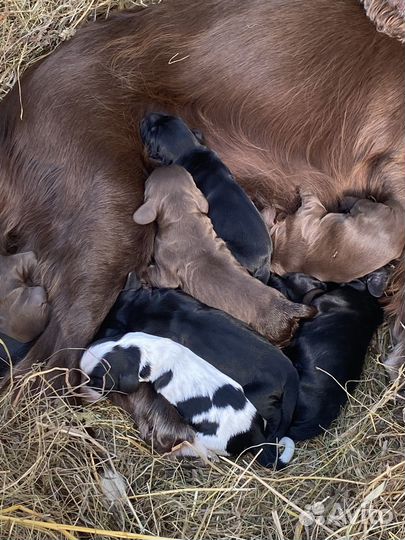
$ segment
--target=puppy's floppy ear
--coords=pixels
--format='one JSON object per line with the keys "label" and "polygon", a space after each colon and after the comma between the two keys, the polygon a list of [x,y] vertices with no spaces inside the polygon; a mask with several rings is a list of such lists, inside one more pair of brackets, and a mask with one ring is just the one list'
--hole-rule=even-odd
{"label": "puppy's floppy ear", "polygon": [[142,205],[137,209],[133,215],[133,219],[137,224],[144,225],[149,224],[155,221],[157,217],[157,204],[154,200],[149,199]]}
{"label": "puppy's floppy ear", "polygon": [[378,298],[382,296],[388,283],[389,278],[390,274],[389,270],[385,267],[384,267],[372,273],[367,276],[367,287],[370,294],[375,297]]}

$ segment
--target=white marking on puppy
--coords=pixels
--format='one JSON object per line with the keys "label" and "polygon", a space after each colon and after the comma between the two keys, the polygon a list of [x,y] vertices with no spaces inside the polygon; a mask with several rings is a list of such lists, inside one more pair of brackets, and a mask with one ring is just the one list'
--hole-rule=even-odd
{"label": "white marking on puppy", "polygon": [[113,348],[116,342],[112,340],[94,344],[87,350],[86,350],[81,359],[80,364],[82,371],[88,375],[90,375],[103,357]]}

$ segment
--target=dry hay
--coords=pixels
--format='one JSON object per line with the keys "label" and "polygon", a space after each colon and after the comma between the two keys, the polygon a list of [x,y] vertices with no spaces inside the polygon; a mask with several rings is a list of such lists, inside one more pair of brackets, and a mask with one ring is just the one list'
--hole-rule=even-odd
{"label": "dry hay", "polygon": [[[224,458],[215,466],[203,467],[191,462],[174,462],[153,453],[139,438],[131,420],[116,408],[100,404],[85,409],[75,408],[42,392],[30,393],[28,380],[17,404],[12,403],[10,393],[0,400],[0,538],[22,539],[129,538],[167,537],[173,539],[319,539],[338,538],[403,540],[405,536],[403,398],[398,395],[399,383],[388,384],[380,359],[387,347],[389,336],[387,330],[381,330],[369,357],[363,380],[345,412],[325,435],[307,443],[299,444],[291,466],[280,472],[265,471],[244,457],[234,462]],[[110,9],[128,7],[141,2],[116,2],[105,0],[6,0],[5,10],[0,0],[0,96],[18,82],[18,77],[29,63],[46,54],[62,40],[71,36],[82,21],[107,14]],[[111,508],[101,494],[99,471],[103,464],[112,466],[126,478],[128,495]]]}
{"label": "dry hay", "polygon": [[[255,539],[329,538],[403,539],[405,530],[404,515],[404,443],[398,382],[387,387],[384,371],[374,351],[370,356],[364,378],[345,412],[326,435],[304,444],[299,444],[292,465],[283,471],[273,472],[252,464],[249,457],[241,457],[234,463],[226,458],[208,468],[191,461],[180,463],[156,455],[139,438],[131,420],[117,409],[102,403],[87,408],[71,407],[57,398],[47,397],[40,392],[30,395],[27,383],[17,405],[12,406],[10,393],[3,397],[0,406],[1,421],[0,476],[2,488],[0,519],[0,537],[13,539],[78,538],[81,531],[88,531],[84,538],[114,538],[108,531],[116,531],[116,538],[134,538],[161,537],[181,539]],[[120,472],[127,480],[127,495],[112,509],[105,503],[100,486],[100,467],[109,465]],[[317,512],[317,523],[312,519]]]}

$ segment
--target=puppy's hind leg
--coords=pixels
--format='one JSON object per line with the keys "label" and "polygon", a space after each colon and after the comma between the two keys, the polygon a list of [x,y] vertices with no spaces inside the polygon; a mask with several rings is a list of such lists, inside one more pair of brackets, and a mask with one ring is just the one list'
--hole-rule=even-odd
{"label": "puppy's hind leg", "polygon": [[140,383],[138,391],[127,395],[116,392],[112,392],[108,397],[113,404],[120,407],[129,413],[138,428],[141,438],[147,442],[151,443],[156,451],[160,453],[170,453],[172,449],[181,444],[185,441],[191,444],[195,441],[196,435],[195,431],[179,413],[177,409],[170,403],[161,394],[157,393],[153,386],[149,383]]}

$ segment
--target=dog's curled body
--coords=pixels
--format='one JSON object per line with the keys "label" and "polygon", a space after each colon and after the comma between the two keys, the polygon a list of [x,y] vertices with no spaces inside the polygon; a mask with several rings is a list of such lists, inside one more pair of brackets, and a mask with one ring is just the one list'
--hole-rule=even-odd
{"label": "dog's curled body", "polygon": [[133,272],[131,273],[126,289],[121,293],[96,336],[96,340],[109,340],[130,332],[140,331],[170,339],[183,345],[241,385],[247,397],[266,421],[266,438],[269,443],[283,437],[290,424],[295,407],[298,390],[298,376],[296,370],[288,359],[282,352],[242,323],[223,312],[206,306],[195,299],[180,291],[172,289],[143,288]]}
{"label": "dog's curled body", "polygon": [[141,126],[141,136],[150,157],[164,165],[176,164],[185,168],[191,175],[195,183],[209,203],[208,214],[217,235],[225,242],[235,259],[255,277],[265,283],[269,280],[272,245],[270,236],[262,217],[255,206],[235,180],[230,171],[214,151],[205,146],[180,118],[162,114],[152,113],[143,119]]}
{"label": "dog's curled body", "polygon": [[314,194],[301,192],[301,207],[294,213],[270,227],[275,247],[275,253],[272,264],[273,271],[280,275],[291,272],[301,272],[315,277],[322,281],[331,281],[337,283],[347,283],[371,273],[400,257],[405,245],[405,208],[397,200],[388,200],[383,203],[354,197],[344,197],[340,204],[340,212],[329,213]]}
{"label": "dog's curled body", "polygon": [[310,307],[292,303],[276,290],[265,285],[251,276],[233,257],[223,240],[218,238],[208,217],[208,202],[196,186],[190,174],[182,167],[174,165],[155,169],[146,182],[144,204],[137,209],[134,215],[135,222],[139,224],[148,224],[157,221],[157,227],[153,256],[154,263],[143,273],[143,278],[151,285],[157,287],[178,287],[207,305],[224,311],[247,324],[275,344],[282,345],[288,343],[297,327],[299,319],[312,317],[316,310]]}
{"label": "dog's curled body", "polygon": [[[284,350],[296,367],[300,378],[298,398],[295,413],[287,435],[295,441],[312,438],[323,432],[338,417],[341,407],[348,401],[347,392],[352,393],[360,379],[367,350],[374,333],[383,320],[383,311],[377,298],[370,294],[366,284],[361,282],[341,285],[324,283],[314,278],[298,273],[291,273],[282,278],[274,276],[270,279],[273,286],[278,286],[290,297],[296,300],[307,301],[317,308],[318,313],[313,320],[305,322],[299,329],[291,345]],[[377,282],[381,281],[380,276],[376,276]],[[376,285],[369,281],[371,288]]]}

